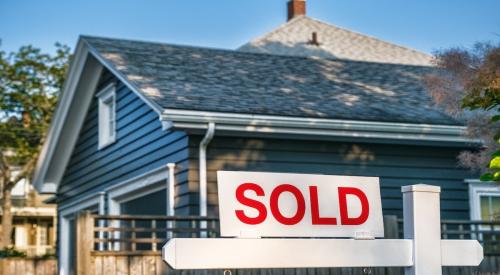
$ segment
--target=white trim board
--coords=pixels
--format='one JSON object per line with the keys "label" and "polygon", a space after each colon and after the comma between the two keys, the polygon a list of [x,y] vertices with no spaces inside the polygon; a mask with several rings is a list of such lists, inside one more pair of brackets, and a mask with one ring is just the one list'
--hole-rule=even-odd
{"label": "white trim board", "polygon": [[[105,87],[98,92],[97,93],[96,97],[98,100],[98,151],[112,144],[116,141],[117,124],[116,119],[116,83],[110,83]],[[111,121],[113,124],[112,128],[110,125]]]}
{"label": "white trim board", "polygon": [[171,109],[166,109],[163,113],[162,120],[165,129],[171,127],[182,129],[201,129],[206,130],[209,122],[215,122],[218,134],[225,131],[230,132],[295,135],[305,135],[312,139],[322,136],[327,137],[372,138],[376,138],[396,141],[399,140],[461,143],[466,144],[478,144],[479,140],[472,140],[463,136],[464,126],[383,122],[312,118],[259,115],[236,113],[226,113]]}
{"label": "white trim board", "polygon": [[73,217],[74,214],[86,209],[94,207],[98,208],[101,195],[98,193],[96,194],[90,195],[75,201],[62,207],[60,207],[59,212],[61,230],[59,234],[59,244],[60,248],[59,255],[59,275],[68,275],[69,273],[70,239],[69,241],[70,227],[70,221]]}
{"label": "white trim board", "polygon": [[43,146],[36,167],[33,180],[34,187],[41,193],[55,193],[72,152],[85,118],[83,114],[87,111],[91,101],[93,93],[97,85],[103,66],[94,58],[90,57],[84,45],[79,41],[75,54],[75,57],[70,66],[65,84],[55,111],[46,141]]}
{"label": "white trim board", "polygon": [[[120,214],[120,204],[132,200],[167,188],[168,172],[168,166],[163,166],[115,185],[105,190],[108,195],[108,208],[109,214],[114,215]],[[170,190],[166,191],[170,193]]]}

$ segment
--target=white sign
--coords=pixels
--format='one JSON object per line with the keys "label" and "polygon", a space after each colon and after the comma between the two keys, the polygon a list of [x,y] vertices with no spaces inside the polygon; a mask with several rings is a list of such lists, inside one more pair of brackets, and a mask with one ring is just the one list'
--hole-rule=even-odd
{"label": "white sign", "polygon": [[380,191],[378,177],[363,177],[320,175],[277,173],[217,171],[218,181],[219,209],[221,236],[261,237],[358,237],[362,236],[383,237],[384,233]]}
{"label": "white sign", "polygon": [[[357,240],[351,239],[275,239],[209,238],[181,238],[170,240],[163,248],[164,259],[173,269],[229,269],[252,268],[307,268],[330,267],[372,267],[379,266],[392,267],[396,266],[409,267],[414,266],[412,240],[400,239]],[[483,251],[481,246],[477,241],[463,240],[440,240],[440,252],[443,256],[438,259],[438,266],[478,266],[483,258]],[[435,273],[421,273],[425,274],[437,274]]]}
{"label": "white sign", "polygon": [[370,240],[336,239],[279,239],[275,238],[255,239],[229,238],[210,239],[190,238],[180,238],[169,241],[163,248],[163,254],[167,263],[175,269],[223,269],[256,268],[305,268],[338,267],[397,266],[412,266],[412,245],[411,240]]}
{"label": "white sign", "polygon": [[[404,231],[405,239],[375,239],[371,240],[345,239],[273,239],[248,238],[248,234],[245,238],[191,239],[170,239],[162,250],[163,258],[170,266],[176,269],[210,269],[239,268],[348,267],[359,267],[400,266],[405,267],[405,275],[442,275],[442,266],[476,266],[480,264],[483,258],[483,249],[477,240],[441,240],[441,231],[439,198],[440,188],[435,186],[423,185],[402,186],[404,210]],[[276,189],[279,184],[256,191],[264,197],[269,189]],[[289,182],[295,182],[300,179],[291,177]],[[297,176],[309,178],[306,174]],[[260,203],[267,207],[265,203],[259,200]]]}

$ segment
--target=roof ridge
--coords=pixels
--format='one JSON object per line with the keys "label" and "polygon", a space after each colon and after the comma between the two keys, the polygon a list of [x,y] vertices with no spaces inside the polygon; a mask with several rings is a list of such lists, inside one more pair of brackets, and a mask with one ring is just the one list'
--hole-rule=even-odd
{"label": "roof ridge", "polygon": [[249,56],[252,55],[279,57],[294,59],[300,59],[313,60],[317,61],[320,60],[337,61],[347,63],[354,63],[377,64],[385,64],[393,66],[414,67],[424,67],[428,68],[430,66],[421,65],[381,62],[361,60],[357,60],[345,58],[322,58],[314,56],[306,56],[283,54],[278,53],[258,52],[243,51],[232,49],[218,48],[206,46],[200,46],[180,44],[152,41],[142,40],[138,39],[120,38],[113,38],[101,36],[84,35],[80,35],[80,38],[88,42],[87,38],[94,39],[99,39],[113,41],[118,41],[138,43],[151,44],[175,47],[180,48],[184,48],[215,51],[231,53],[232,54],[244,56],[245,55]]}
{"label": "roof ridge", "polygon": [[416,53],[425,55],[431,58],[433,57],[432,55],[416,49],[394,43],[371,35],[352,30],[345,27],[343,27],[329,23],[323,21],[318,19],[306,16],[303,17],[307,17],[306,18],[319,23],[322,24],[342,30],[348,32],[358,35],[360,35],[383,43],[392,45],[400,48],[403,49],[412,51]]}
{"label": "roof ridge", "polygon": [[306,18],[310,18],[308,16],[304,15],[300,15],[293,18],[286,22],[281,24],[276,28],[263,34],[252,40],[238,47],[237,50],[238,50],[247,45],[251,43],[256,42],[265,38],[266,37],[279,31],[285,27],[297,22],[302,19]]}

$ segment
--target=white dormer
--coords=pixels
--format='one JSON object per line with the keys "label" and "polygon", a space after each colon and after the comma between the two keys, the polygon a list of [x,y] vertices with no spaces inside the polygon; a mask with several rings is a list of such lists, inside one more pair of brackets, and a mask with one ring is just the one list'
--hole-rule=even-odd
{"label": "white dormer", "polygon": [[98,105],[98,149],[101,149],[115,142],[116,138],[116,107],[115,84],[113,83],[104,88],[97,94],[99,107]]}

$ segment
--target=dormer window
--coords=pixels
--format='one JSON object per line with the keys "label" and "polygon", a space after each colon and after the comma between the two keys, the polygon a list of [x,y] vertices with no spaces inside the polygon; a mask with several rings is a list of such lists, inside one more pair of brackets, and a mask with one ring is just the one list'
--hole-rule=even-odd
{"label": "dormer window", "polygon": [[98,112],[98,148],[101,149],[115,142],[116,138],[116,105],[115,86],[114,84],[110,84],[103,89],[97,94],[99,107]]}

